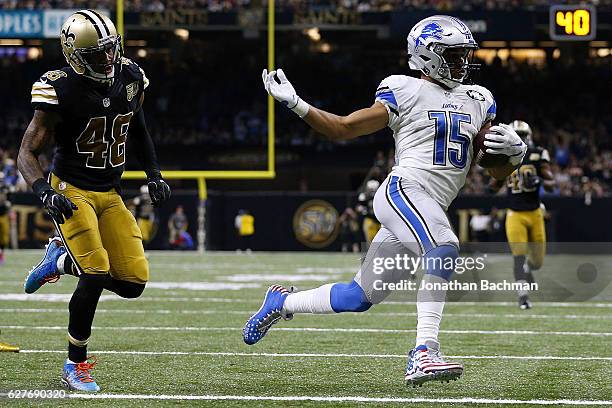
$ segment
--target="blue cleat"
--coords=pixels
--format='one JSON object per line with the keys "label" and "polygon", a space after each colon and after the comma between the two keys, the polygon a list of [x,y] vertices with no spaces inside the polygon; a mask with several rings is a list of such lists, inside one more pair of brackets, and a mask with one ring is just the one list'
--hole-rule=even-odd
{"label": "blue cleat", "polygon": [[408,362],[405,374],[406,385],[419,386],[428,381],[435,381],[448,382],[451,380],[456,380],[463,374],[463,366],[458,363],[449,362],[445,361],[439,349],[439,344],[432,341],[427,341],[426,344],[421,345],[410,351],[408,358]]}
{"label": "blue cleat", "polygon": [[283,315],[282,308],[287,297],[290,292],[288,289],[278,285],[274,285],[269,287],[265,295],[263,303],[259,310],[249,318],[243,330],[243,339],[246,344],[253,345],[263,338],[272,325],[279,321],[282,318],[289,320],[294,316],[290,315]]}
{"label": "blue cleat", "polygon": [[39,264],[34,267],[29,273],[24,284],[24,289],[26,293],[31,294],[37,291],[40,287],[46,283],[55,283],[63,273],[57,269],[57,261],[60,256],[67,252],[63,244],[63,243],[59,237],[55,237],[50,239],[46,247],[45,255]]}
{"label": "blue cleat", "polygon": [[79,363],[73,363],[66,359],[64,366],[61,381],[63,385],[72,391],[94,392],[98,392],[100,388],[91,376],[90,370],[92,370],[96,363],[96,358],[92,356],[88,358],[85,362]]}

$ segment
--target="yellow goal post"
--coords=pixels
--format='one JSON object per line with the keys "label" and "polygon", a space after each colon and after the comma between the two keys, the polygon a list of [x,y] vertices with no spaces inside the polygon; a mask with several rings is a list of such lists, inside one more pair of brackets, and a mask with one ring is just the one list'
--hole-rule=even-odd
{"label": "yellow goal post", "polygon": [[[199,202],[198,213],[198,251],[204,251],[206,239],[205,230],[206,211],[205,207],[207,196],[206,180],[215,179],[271,179],[275,177],[275,121],[274,100],[269,94],[267,100],[267,122],[268,126],[267,143],[267,168],[263,170],[162,170],[164,179],[197,180]],[[267,46],[268,50],[267,57],[267,67],[269,71],[274,70],[275,30],[275,0],[269,0],[267,11]],[[120,35],[125,39],[124,24],[124,9],[123,0],[117,0],[116,9],[117,28]],[[125,171],[122,179],[146,179],[144,171]]]}

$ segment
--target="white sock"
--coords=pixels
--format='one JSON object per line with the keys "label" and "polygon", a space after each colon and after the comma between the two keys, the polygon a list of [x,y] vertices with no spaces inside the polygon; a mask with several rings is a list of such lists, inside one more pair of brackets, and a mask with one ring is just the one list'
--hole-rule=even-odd
{"label": "white sock", "polygon": [[[523,289],[521,289],[517,291],[519,297],[526,296],[528,295],[528,291]],[[527,282],[526,280],[517,280],[516,282],[524,285],[528,283]]]}
{"label": "white sock", "polygon": [[61,255],[60,256],[58,259],[56,265],[59,272],[60,270],[60,273],[65,273],[64,269],[64,265],[67,254],[68,253],[65,253]]}
{"label": "white sock", "polygon": [[[446,290],[427,290],[419,288],[417,295],[417,323],[416,346],[422,345],[427,341],[431,341],[439,343],[438,338],[439,329],[445,302]],[[433,283],[442,283],[448,281],[435,275],[426,274],[422,281]]]}
{"label": "white sock", "polygon": [[314,289],[289,294],[284,303],[282,311],[287,314],[300,313],[310,313],[319,314],[334,313],[334,312],[331,306],[330,294],[333,284],[327,284]]}

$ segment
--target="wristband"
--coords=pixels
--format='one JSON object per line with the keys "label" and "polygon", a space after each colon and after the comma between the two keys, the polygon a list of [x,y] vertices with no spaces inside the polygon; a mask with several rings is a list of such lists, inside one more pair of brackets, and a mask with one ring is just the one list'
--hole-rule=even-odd
{"label": "wristband", "polygon": [[309,111],[310,107],[310,105],[298,96],[298,100],[295,106],[290,108],[293,112],[294,112],[301,118],[305,117]]}
{"label": "wristband", "polygon": [[147,176],[147,181],[162,179],[162,177],[161,173],[159,169],[147,169],[149,170],[145,170],[145,172]]}

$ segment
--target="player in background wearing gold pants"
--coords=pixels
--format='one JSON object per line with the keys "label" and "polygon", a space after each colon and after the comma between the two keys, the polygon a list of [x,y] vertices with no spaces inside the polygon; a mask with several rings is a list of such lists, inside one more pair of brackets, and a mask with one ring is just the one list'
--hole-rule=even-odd
{"label": "player in background wearing gold pants", "polygon": [[[528,150],[522,163],[508,178],[506,182],[508,198],[508,207],[505,226],[507,238],[514,258],[514,277],[517,282],[526,283],[534,283],[533,271],[538,270],[543,264],[546,248],[546,236],[543,205],[540,199],[540,187],[544,187],[545,191],[552,191],[555,186],[554,178],[550,165],[550,158],[547,150],[534,144],[530,126],[524,121],[514,120],[511,125],[528,146]],[[532,307],[527,291],[520,290],[519,295],[519,307],[524,310]],[[504,182],[495,182],[494,188],[499,189],[503,186]]]}

